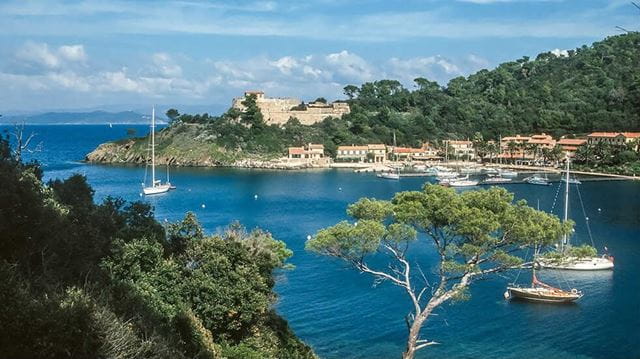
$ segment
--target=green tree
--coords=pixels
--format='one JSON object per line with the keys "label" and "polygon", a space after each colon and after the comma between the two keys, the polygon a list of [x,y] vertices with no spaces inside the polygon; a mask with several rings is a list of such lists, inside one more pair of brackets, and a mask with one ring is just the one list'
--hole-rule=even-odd
{"label": "green tree", "polygon": [[249,126],[253,131],[259,131],[265,128],[265,124],[264,119],[259,107],[257,106],[255,94],[249,94],[242,102],[243,107],[244,105],[244,110],[240,116],[240,120],[245,124]]}
{"label": "green tree", "polygon": [[[427,184],[421,192],[401,192],[396,194],[391,202],[363,199],[349,206],[346,212],[358,222],[352,223],[345,221],[319,231],[305,244],[308,250],[324,255],[341,259],[360,272],[369,274],[378,282],[388,282],[399,287],[406,293],[412,304],[411,310],[406,319],[408,330],[406,349],[402,358],[414,358],[416,351],[436,343],[435,341],[422,339],[420,333],[423,326],[436,308],[449,301],[469,298],[468,289],[472,282],[489,274],[522,267],[524,260],[516,255],[523,247],[547,245],[555,242],[562,234],[570,232],[572,223],[563,224],[557,217],[531,208],[523,201],[513,202],[513,195],[500,188],[478,191],[471,191],[460,194],[451,189]],[[426,278],[410,255],[414,242],[426,240],[438,254],[438,278]],[[384,257],[388,264],[380,264]]]}

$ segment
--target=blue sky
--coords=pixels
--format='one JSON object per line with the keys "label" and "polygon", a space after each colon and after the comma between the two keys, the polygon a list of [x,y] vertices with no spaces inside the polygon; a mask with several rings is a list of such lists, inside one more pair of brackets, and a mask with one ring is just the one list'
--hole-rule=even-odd
{"label": "blue sky", "polygon": [[495,66],[502,62],[547,51],[570,49],[621,33],[615,27],[640,29],[640,12],[626,0],[416,0],[200,1],[190,0],[150,1],[49,0],[45,1],[7,0],[0,2],[0,105],[0,113],[31,111],[99,109],[115,110],[148,108],[151,104],[191,111],[221,112],[246,89],[262,89],[272,96],[292,96],[307,100],[322,96],[331,99],[341,98],[343,86],[386,78],[398,79],[411,88],[414,77],[422,76],[445,84],[452,78]]}

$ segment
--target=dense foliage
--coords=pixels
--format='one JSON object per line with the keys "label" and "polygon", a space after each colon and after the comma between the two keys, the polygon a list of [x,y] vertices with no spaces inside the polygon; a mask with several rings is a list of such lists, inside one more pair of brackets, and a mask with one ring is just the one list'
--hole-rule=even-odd
{"label": "dense foliage", "polygon": [[526,57],[502,64],[492,70],[482,70],[470,76],[454,78],[444,87],[425,78],[415,78],[415,90],[408,90],[395,80],[382,80],[363,84],[359,86],[347,85],[344,90],[352,111],[341,119],[329,119],[311,126],[302,125],[295,118],[282,126],[265,126],[255,111],[255,98],[247,98],[245,105],[249,110],[243,115],[233,108],[219,118],[207,115],[181,115],[174,109],[167,114],[175,123],[201,123],[215,137],[218,144],[229,149],[252,152],[265,151],[284,152],[286,146],[299,145],[310,142],[321,143],[331,152],[340,144],[383,143],[391,144],[394,131],[399,145],[420,145],[424,140],[470,138],[480,134],[485,140],[518,133],[525,134],[545,132],[557,136],[568,134],[581,134],[593,131],[623,131],[640,130],[640,48],[640,33],[628,33],[570,51],[567,56],[558,56],[550,52],[540,54],[533,60]]}
{"label": "dense foliage", "polygon": [[292,252],[266,232],[256,230],[249,233],[238,224],[233,224],[221,235],[206,236],[193,214],[188,214],[183,221],[164,227],[154,219],[152,208],[144,202],[126,203],[121,199],[107,198],[100,204],[93,203],[93,192],[82,175],[42,184],[42,173],[37,163],[21,163],[11,151],[7,140],[0,139],[0,273],[0,353],[6,358],[309,358],[314,356],[310,349],[295,337],[284,320],[274,313],[274,270],[285,267],[285,262]]}

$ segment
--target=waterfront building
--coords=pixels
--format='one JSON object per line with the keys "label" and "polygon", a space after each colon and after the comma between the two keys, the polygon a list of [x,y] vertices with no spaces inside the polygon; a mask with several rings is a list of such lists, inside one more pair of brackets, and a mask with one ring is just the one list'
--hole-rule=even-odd
{"label": "waterfront building", "polygon": [[[590,145],[594,145],[600,143],[615,145],[622,145],[627,144],[640,139],[640,132],[594,132],[586,136],[588,140],[587,143]],[[638,150],[638,145],[636,145],[636,150]]]}
{"label": "waterfront building", "polygon": [[557,145],[561,148],[563,152],[567,153],[569,156],[573,157],[577,151],[579,147],[583,146],[583,145],[587,144],[587,139],[584,138],[580,139],[576,139],[562,138],[557,141]]}
{"label": "waterfront building", "polygon": [[538,149],[553,149],[556,145],[556,140],[550,135],[548,135],[544,133],[540,134],[531,136],[528,141],[527,144],[531,145],[537,148]]}
{"label": "waterfront building", "polygon": [[528,136],[524,136],[519,134],[512,136],[502,137],[500,147],[501,152],[498,156],[498,158],[521,164],[531,164],[540,159],[542,149],[553,149],[556,145],[556,141],[552,136],[544,133]]}
{"label": "waterfront building", "polygon": [[386,154],[386,146],[383,144],[370,144],[366,145],[338,146],[336,153],[336,162],[362,162],[381,163],[385,162]]}
{"label": "waterfront building", "polygon": [[336,102],[330,103],[318,102],[314,102],[307,104],[296,98],[274,98],[266,97],[264,91],[246,91],[242,97],[234,98],[232,102],[232,107],[244,112],[244,105],[241,104],[247,97],[252,95],[256,97],[256,104],[260,110],[267,124],[284,124],[291,118],[295,118],[305,125],[309,125],[320,122],[329,117],[341,118],[342,115],[350,113],[350,108],[347,102]]}
{"label": "waterfront building", "polygon": [[446,141],[449,147],[454,152],[449,154],[450,159],[452,157],[456,159],[474,160],[476,156],[474,147],[473,146],[473,142],[468,140],[450,140]]}
{"label": "waterfront building", "polygon": [[314,144],[310,143],[305,146],[297,147],[288,147],[288,159],[300,162],[311,164],[322,164],[326,162],[324,151],[324,145],[320,144]]}
{"label": "waterfront building", "polygon": [[390,153],[389,158],[397,158],[398,161],[427,161],[440,160],[443,158],[438,155],[438,150],[432,146],[428,143],[424,143],[421,148],[401,147],[397,147],[389,146],[388,152]]}

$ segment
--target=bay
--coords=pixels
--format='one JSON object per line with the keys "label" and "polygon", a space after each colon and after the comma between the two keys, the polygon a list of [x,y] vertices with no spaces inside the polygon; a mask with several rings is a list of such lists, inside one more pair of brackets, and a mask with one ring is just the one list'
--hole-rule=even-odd
{"label": "bay", "polygon": [[[84,174],[94,189],[97,202],[107,196],[119,196],[129,200],[148,200],[155,208],[156,216],[161,222],[181,220],[186,211],[193,211],[209,233],[215,233],[233,221],[239,221],[249,228],[259,227],[269,231],[295,252],[291,261],[297,268],[278,274],[276,310],[288,320],[293,330],[323,358],[382,358],[399,357],[406,334],[404,318],[410,307],[401,290],[386,283],[374,287],[371,278],[348,269],[342,263],[306,252],[304,248],[306,236],[346,218],[345,207],[363,196],[389,200],[396,191],[421,189],[425,182],[425,178],[404,178],[399,181],[387,181],[345,170],[278,171],[186,168],[171,168],[171,182],[179,187],[166,195],[144,198],[140,196],[144,167],[93,165],[81,162],[86,154],[102,142],[125,137],[127,128],[135,128],[138,136],[149,132],[146,126],[118,125],[67,125],[62,126],[27,126],[27,132],[37,133],[36,142],[42,142],[42,151],[25,156],[42,162],[46,179],[65,178],[75,173]],[[423,358],[640,358],[640,182],[607,181],[603,182],[585,182],[580,188],[596,245],[601,249],[605,244],[615,257],[616,267],[613,272],[582,273],[543,271],[541,277],[549,283],[582,290],[586,295],[575,305],[546,305],[506,301],[502,297],[506,284],[514,280],[518,273],[511,273],[478,282],[471,290],[472,300],[442,307],[425,327],[423,336],[443,344],[425,349],[417,356]],[[541,209],[549,211],[557,195],[557,185],[547,187],[514,184],[503,186],[534,206],[539,200]],[[590,243],[580,203],[573,195],[570,207],[571,217],[577,222],[575,240]],[[434,253],[428,245],[420,244],[413,247],[412,255],[425,272],[432,271],[435,264]],[[523,272],[517,280],[521,283],[528,281],[528,274]],[[555,214],[562,208],[560,198],[555,206]]]}

